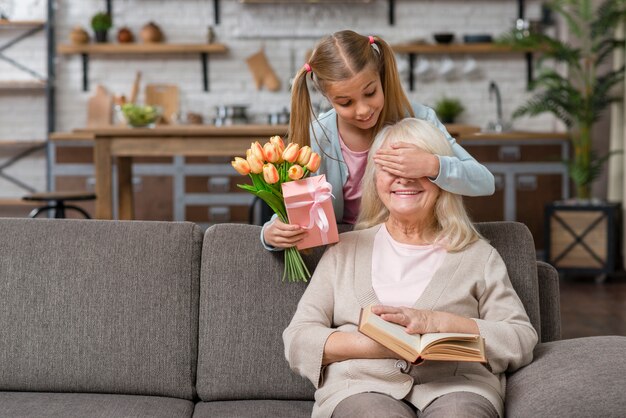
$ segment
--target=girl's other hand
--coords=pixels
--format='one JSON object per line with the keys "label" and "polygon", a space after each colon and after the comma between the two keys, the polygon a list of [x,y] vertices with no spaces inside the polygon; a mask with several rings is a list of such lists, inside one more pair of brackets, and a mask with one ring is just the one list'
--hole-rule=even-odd
{"label": "girl's other hand", "polygon": [[276,218],[271,224],[264,228],[263,235],[265,243],[277,248],[288,248],[294,246],[304,238],[308,232],[302,227],[298,225],[287,224]]}
{"label": "girl's other hand", "polygon": [[428,152],[423,150],[415,145],[404,142],[391,143],[391,148],[382,148],[377,151],[374,157],[375,163],[381,166],[382,169],[398,177],[411,178],[415,178],[428,177],[434,180],[439,174],[440,167],[438,157]]}

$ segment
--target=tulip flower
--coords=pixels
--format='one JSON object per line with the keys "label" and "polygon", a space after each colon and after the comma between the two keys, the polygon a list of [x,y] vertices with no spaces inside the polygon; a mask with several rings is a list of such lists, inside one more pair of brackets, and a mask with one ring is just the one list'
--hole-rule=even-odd
{"label": "tulip flower", "polygon": [[249,164],[246,159],[241,158],[239,157],[235,157],[235,159],[230,163],[233,167],[239,174],[244,175],[248,175],[251,171],[250,165]]}
{"label": "tulip flower", "polygon": [[286,161],[293,163],[297,160],[299,151],[299,145],[295,143],[289,143],[282,155],[282,158]]}
{"label": "tulip flower", "polygon": [[304,170],[301,165],[295,164],[289,168],[288,173],[288,177],[292,180],[298,180],[302,178],[304,174]]}
{"label": "tulip flower", "polygon": [[259,142],[255,141],[256,142],[251,143],[251,153],[255,155],[259,160],[264,161],[264,157],[263,148]]}
{"label": "tulip flower", "polygon": [[259,174],[263,172],[263,163],[262,159],[259,159],[254,153],[250,153],[250,155],[246,159],[250,167],[252,173]]}
{"label": "tulip flower", "polygon": [[312,152],[311,148],[308,146],[303,146],[299,151],[297,159],[297,163],[302,166],[306,166],[311,156]]}
{"label": "tulip flower", "polygon": [[319,154],[312,152],[311,156],[306,166],[306,167],[310,172],[314,172],[318,170],[320,166],[321,162],[321,158]]}
{"label": "tulip flower", "polygon": [[269,142],[273,144],[276,148],[278,150],[279,154],[282,154],[285,149],[285,146],[283,141],[281,137],[279,136],[274,136],[269,139]]}
{"label": "tulip flower", "polygon": [[278,161],[280,156],[278,152],[277,147],[273,144],[269,142],[263,145],[263,152],[265,160],[271,163],[274,163]]}
{"label": "tulip flower", "polygon": [[268,164],[264,164],[262,169],[263,173],[263,177],[266,183],[271,184],[277,183],[279,180],[279,175],[277,170],[275,166],[271,163],[266,163]]}

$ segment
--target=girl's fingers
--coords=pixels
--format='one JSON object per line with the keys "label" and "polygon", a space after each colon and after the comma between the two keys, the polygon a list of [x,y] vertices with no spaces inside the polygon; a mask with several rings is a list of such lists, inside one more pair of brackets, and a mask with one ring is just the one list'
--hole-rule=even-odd
{"label": "girl's fingers", "polygon": [[414,144],[412,144],[400,141],[401,142],[396,142],[391,144],[391,148],[395,150],[405,148],[419,148]]}

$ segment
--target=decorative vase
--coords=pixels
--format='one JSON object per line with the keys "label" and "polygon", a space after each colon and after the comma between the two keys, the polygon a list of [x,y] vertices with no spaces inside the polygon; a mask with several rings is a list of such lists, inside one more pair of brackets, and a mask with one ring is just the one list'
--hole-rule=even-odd
{"label": "decorative vase", "polygon": [[134,42],[134,36],[132,32],[129,28],[125,27],[121,27],[123,28],[120,28],[117,34],[117,39],[118,43],[130,43]]}
{"label": "decorative vase", "polygon": [[89,35],[85,29],[84,30],[81,26],[78,26],[74,27],[70,34],[70,41],[74,44],[84,44],[88,43],[90,39]]}
{"label": "decorative vase", "polygon": [[144,43],[157,43],[162,42],[164,37],[160,27],[153,22],[150,22],[141,29],[140,33],[140,37]]}

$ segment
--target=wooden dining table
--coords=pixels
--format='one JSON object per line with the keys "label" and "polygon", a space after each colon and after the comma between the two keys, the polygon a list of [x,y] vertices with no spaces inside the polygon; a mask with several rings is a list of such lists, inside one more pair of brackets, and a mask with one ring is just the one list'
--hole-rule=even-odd
{"label": "wooden dining table", "polygon": [[210,125],[164,125],[151,128],[130,128],[122,126],[98,127],[78,129],[73,132],[78,135],[91,136],[94,142],[95,190],[96,194],[95,217],[99,219],[113,219],[113,178],[114,162],[117,167],[118,219],[129,220],[134,218],[132,174],[132,158],[137,157],[159,157],[184,156],[223,157],[244,156],[246,149],[250,147],[250,143],[257,140],[264,142],[274,135],[284,136],[287,131],[287,125],[235,125],[218,127]]}
{"label": "wooden dining table", "polygon": [[[273,135],[286,136],[288,125],[248,125],[216,126],[209,125],[159,125],[153,128],[131,128],[123,126],[113,126],[93,127],[76,129],[69,135],[81,139],[92,139],[94,143],[95,193],[96,191],[95,217],[99,219],[114,219],[113,176],[114,167],[117,166],[118,218],[124,220],[134,219],[132,159],[136,157],[163,157],[182,156],[225,157],[244,156],[252,141],[266,142]],[[445,125],[453,136],[476,132],[480,128],[469,125]],[[60,139],[68,139],[68,133],[56,136]]]}

